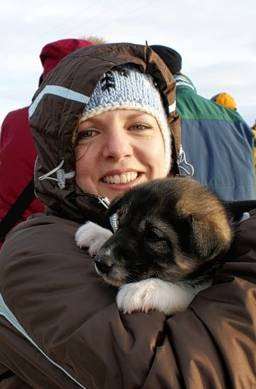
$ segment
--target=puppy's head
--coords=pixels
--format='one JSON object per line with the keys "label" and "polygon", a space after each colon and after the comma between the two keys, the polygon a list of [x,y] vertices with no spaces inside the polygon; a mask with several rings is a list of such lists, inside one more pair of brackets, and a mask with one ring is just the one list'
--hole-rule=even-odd
{"label": "puppy's head", "polygon": [[157,180],[139,186],[128,192],[121,198],[113,202],[108,213],[110,219],[115,225],[115,233],[102,247],[95,260],[98,271],[108,283],[119,286],[125,283],[137,281],[148,278],[156,277],[171,282],[188,279],[200,273],[199,269],[205,269],[214,263],[214,258],[228,249],[231,241],[231,231],[224,208],[217,198],[197,182],[188,178],[168,178],[161,180]]}

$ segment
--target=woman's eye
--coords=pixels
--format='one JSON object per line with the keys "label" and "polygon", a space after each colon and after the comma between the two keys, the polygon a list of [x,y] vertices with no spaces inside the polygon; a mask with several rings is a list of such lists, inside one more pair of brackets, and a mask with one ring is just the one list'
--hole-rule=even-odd
{"label": "woman's eye", "polygon": [[151,128],[151,126],[147,124],[141,123],[136,123],[132,125],[131,128],[132,129],[140,131],[150,130]]}
{"label": "woman's eye", "polygon": [[80,141],[92,138],[93,137],[96,135],[97,135],[98,131],[94,129],[88,128],[90,129],[86,129],[81,131],[77,134],[76,144],[79,144]]}

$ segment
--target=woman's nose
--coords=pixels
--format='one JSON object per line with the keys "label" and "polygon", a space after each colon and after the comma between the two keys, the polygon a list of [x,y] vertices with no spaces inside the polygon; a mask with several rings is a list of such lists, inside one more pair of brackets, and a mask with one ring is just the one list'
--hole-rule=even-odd
{"label": "woman's nose", "polygon": [[131,143],[131,141],[128,134],[120,128],[117,128],[112,131],[106,136],[106,140],[104,146],[103,154],[105,158],[111,158],[116,160],[120,160],[121,159],[129,156],[132,155],[133,149]]}

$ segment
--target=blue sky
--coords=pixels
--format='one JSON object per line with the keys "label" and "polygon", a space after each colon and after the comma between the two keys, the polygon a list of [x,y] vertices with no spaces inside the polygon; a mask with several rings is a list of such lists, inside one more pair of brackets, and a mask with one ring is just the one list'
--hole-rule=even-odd
{"label": "blue sky", "polygon": [[0,96],[1,100],[0,123],[9,111],[29,104],[38,84],[38,80],[42,70],[39,58],[40,50],[46,43],[65,38],[79,38],[94,35],[104,38],[107,42],[126,41],[137,43],[162,44],[175,48],[183,56],[183,72],[192,79],[199,93],[208,99],[220,91],[225,91],[233,95],[237,102],[240,112],[251,126],[255,122],[256,115],[256,0],[217,0],[213,1],[183,0],[129,0],[124,2],[120,0],[56,0],[36,0],[9,0],[0,4],[0,34],[2,39],[0,69]]}

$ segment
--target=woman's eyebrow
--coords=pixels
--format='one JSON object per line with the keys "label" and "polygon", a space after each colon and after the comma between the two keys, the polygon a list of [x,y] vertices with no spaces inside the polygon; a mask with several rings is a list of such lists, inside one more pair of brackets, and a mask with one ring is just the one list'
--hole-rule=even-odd
{"label": "woman's eyebrow", "polygon": [[89,119],[87,123],[86,121],[86,125],[84,128],[83,124],[84,126],[84,123],[81,123],[79,127],[80,130],[86,129],[92,127],[94,125],[93,121],[89,121]]}
{"label": "woman's eyebrow", "polygon": [[97,117],[97,115],[91,118],[89,118],[85,121],[79,124],[80,129],[82,125],[83,126],[86,122],[86,126],[85,128],[91,127],[92,126],[98,123],[104,122],[104,120]]}
{"label": "woman's eyebrow", "polygon": [[[80,126],[78,132],[85,130],[98,124],[104,124],[105,122],[105,118],[104,120],[99,117],[95,116],[94,117],[90,119],[91,118],[87,119],[86,123],[86,127],[82,128]],[[133,120],[144,116],[147,115],[146,113],[142,112],[135,112],[132,114],[127,110],[128,115],[124,118],[127,120]],[[82,122],[81,125],[83,124]]]}
{"label": "woman's eyebrow", "polygon": [[138,113],[130,114],[129,114],[128,118],[134,119],[132,118],[138,118],[142,116],[144,116],[147,114],[143,112],[136,112]]}

